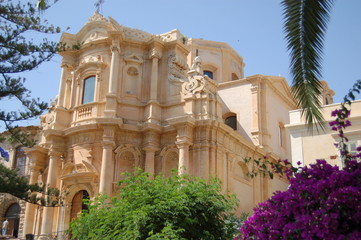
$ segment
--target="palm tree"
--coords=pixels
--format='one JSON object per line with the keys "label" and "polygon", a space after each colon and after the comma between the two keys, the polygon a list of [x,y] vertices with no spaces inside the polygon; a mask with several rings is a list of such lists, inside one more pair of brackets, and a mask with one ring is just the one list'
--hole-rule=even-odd
{"label": "palm tree", "polygon": [[317,127],[325,128],[325,122],[322,113],[320,109],[321,105],[320,98],[322,86],[320,80],[322,78],[321,69],[321,63],[323,51],[323,42],[331,8],[335,0],[282,0],[284,20],[284,31],[286,35],[287,47],[290,52],[290,65],[291,75],[293,79],[292,88],[292,92],[297,101],[297,106],[303,110],[303,114],[310,129],[312,129],[315,121]]}

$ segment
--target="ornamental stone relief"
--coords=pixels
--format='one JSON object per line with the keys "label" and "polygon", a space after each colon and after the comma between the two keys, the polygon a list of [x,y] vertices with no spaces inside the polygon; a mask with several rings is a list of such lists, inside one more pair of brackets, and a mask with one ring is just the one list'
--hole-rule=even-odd
{"label": "ornamental stone relief", "polygon": [[129,132],[122,132],[118,134],[117,133],[116,140],[117,144],[127,143],[131,143],[135,145],[140,145],[142,141],[142,135],[141,133]]}
{"label": "ornamental stone relief", "polygon": [[53,126],[54,122],[54,111],[51,111],[46,114],[42,116],[41,116],[40,120],[41,118],[41,128],[44,130],[50,129]]}
{"label": "ornamental stone relief", "polygon": [[133,53],[132,53],[128,55],[123,58],[124,61],[128,64],[130,63],[135,64],[139,64],[139,65],[143,63],[143,58]]}
{"label": "ornamental stone relief", "polygon": [[127,74],[130,76],[135,76],[139,75],[139,74],[138,70],[134,67],[129,67],[127,71]]}
{"label": "ornamental stone relief", "polygon": [[104,29],[97,28],[97,30],[94,30],[86,34],[84,38],[82,38],[79,42],[83,43],[84,44],[94,41],[102,39],[106,39],[108,38],[106,30]]}
{"label": "ornamental stone relief", "polygon": [[103,59],[101,55],[89,55],[91,56],[86,56],[81,59],[80,61],[80,65],[82,65],[86,63],[93,62],[103,62]]}
{"label": "ornamental stone relief", "polygon": [[184,44],[188,43],[187,42],[187,37],[183,36],[179,31],[180,30],[172,30],[172,31],[165,33],[154,36],[164,42],[171,42],[177,40],[181,41]]}
{"label": "ornamental stone relief", "polygon": [[91,133],[81,133],[70,137],[70,144],[73,145],[79,144],[90,143],[101,142],[102,140],[102,132],[95,132]]}
{"label": "ornamental stone relief", "polygon": [[168,58],[168,64],[169,70],[168,79],[171,83],[176,84],[180,84],[186,81],[188,81],[187,78],[187,72],[186,72],[189,68],[185,60],[181,58],[173,53]]}
{"label": "ornamental stone relief", "polygon": [[129,28],[125,28],[123,29],[125,37],[131,40],[137,41],[144,42],[150,41],[152,39],[152,35],[143,31],[136,29]]}
{"label": "ornamental stone relief", "polygon": [[88,19],[88,23],[91,22],[99,21],[102,22],[108,22],[108,21],[104,16],[97,12],[93,12],[95,13]]}

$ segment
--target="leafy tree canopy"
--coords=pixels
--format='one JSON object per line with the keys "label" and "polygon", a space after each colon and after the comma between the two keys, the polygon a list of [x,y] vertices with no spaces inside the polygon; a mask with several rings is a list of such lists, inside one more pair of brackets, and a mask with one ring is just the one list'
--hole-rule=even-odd
{"label": "leafy tree canopy", "polygon": [[43,206],[56,206],[61,204],[61,196],[59,190],[54,188],[46,188],[45,186],[41,186],[37,184],[29,184],[28,179],[24,176],[19,175],[17,169],[10,169],[1,164],[0,165],[0,193],[7,193],[27,202]]}
{"label": "leafy tree canopy", "polygon": [[17,100],[22,106],[22,110],[17,111],[15,110],[8,111],[0,107],[0,119],[6,128],[12,135],[12,137],[24,145],[28,146],[34,144],[33,142],[28,140],[20,131],[16,131],[14,128],[18,122],[36,117],[43,113],[47,108],[47,104],[37,99],[30,98],[30,92],[24,85],[25,78],[19,77],[21,73],[35,69],[42,63],[51,59],[57,51],[57,43],[44,39],[37,41],[30,39],[28,35],[36,33],[45,34],[59,33],[60,29],[48,24],[40,16],[35,5],[30,2],[25,2],[10,0],[0,0],[0,96],[0,100],[11,99]]}
{"label": "leafy tree canopy", "polygon": [[120,195],[110,200],[103,196],[89,203],[89,210],[82,213],[80,218],[71,223],[72,238],[83,239],[155,239],[191,239],[198,240],[205,239],[209,240],[216,239],[232,239],[235,229],[232,214],[236,205],[236,197],[229,195],[222,195],[219,180],[211,180],[211,184],[207,184],[205,180],[185,175],[181,176],[174,175],[168,178],[158,176],[153,180],[149,179],[149,174],[138,172],[133,175],[128,175],[120,184]]}

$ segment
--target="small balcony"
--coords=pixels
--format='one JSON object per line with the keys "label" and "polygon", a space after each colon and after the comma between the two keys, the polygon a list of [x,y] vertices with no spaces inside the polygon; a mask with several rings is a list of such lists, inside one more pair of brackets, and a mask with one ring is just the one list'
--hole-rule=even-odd
{"label": "small balcony", "polygon": [[84,104],[75,108],[73,118],[73,123],[74,123],[86,120],[93,118],[96,118],[98,115],[98,109],[99,107],[97,103],[86,103],[88,104]]}

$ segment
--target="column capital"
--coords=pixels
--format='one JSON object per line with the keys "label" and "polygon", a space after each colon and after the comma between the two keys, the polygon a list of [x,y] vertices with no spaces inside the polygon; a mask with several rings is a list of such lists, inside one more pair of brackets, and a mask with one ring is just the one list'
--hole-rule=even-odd
{"label": "column capital", "polygon": [[192,146],[192,142],[189,139],[185,138],[179,138],[175,143],[179,149],[183,149],[189,147],[191,144]]}
{"label": "column capital", "polygon": [[62,63],[60,65],[61,68],[66,69],[70,71],[74,69],[74,65],[68,62],[64,61],[62,61]]}
{"label": "column capital", "polygon": [[50,149],[50,152],[49,150],[48,155],[49,157],[60,158],[64,157],[64,156],[63,152],[62,152],[58,150]]}
{"label": "column capital", "polygon": [[159,148],[153,145],[150,144],[145,146],[144,145],[143,150],[146,152],[153,152],[153,153],[159,150]]}
{"label": "column capital", "polygon": [[116,52],[120,53],[121,52],[120,49],[120,43],[118,39],[114,39],[112,42],[111,47],[110,45],[110,49],[113,53]]}
{"label": "column capital", "polygon": [[161,50],[158,48],[155,47],[151,49],[149,53],[149,58],[153,59],[156,58],[156,59],[160,59],[162,56]]}
{"label": "column capital", "polygon": [[114,141],[113,141],[106,140],[102,142],[102,145],[104,149],[114,149],[116,145]]}

